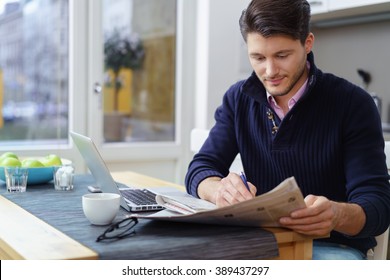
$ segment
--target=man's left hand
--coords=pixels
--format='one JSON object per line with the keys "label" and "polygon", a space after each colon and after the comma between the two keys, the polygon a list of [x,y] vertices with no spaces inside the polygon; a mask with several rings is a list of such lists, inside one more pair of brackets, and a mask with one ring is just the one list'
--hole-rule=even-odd
{"label": "man's left hand", "polygon": [[292,212],[289,217],[285,217],[281,218],[279,222],[283,226],[291,229],[295,231],[306,235],[321,236],[328,235],[334,228],[336,224],[336,215],[333,207],[332,202],[325,197],[321,196],[308,195],[305,199],[305,202],[307,206],[306,208],[300,209]]}

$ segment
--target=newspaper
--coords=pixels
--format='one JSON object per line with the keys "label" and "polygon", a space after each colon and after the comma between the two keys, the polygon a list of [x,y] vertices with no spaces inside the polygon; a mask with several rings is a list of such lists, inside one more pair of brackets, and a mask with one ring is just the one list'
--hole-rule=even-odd
{"label": "newspaper", "polygon": [[209,224],[232,225],[262,227],[278,227],[282,226],[278,222],[279,218],[289,215],[294,210],[306,207],[303,197],[294,177],[290,177],[283,181],[276,187],[270,191],[252,199],[228,206],[219,208],[214,204],[204,200],[195,198],[189,195],[175,196],[161,195],[157,195],[156,201],[167,209],[151,214],[147,214],[143,213],[130,215],[134,217],[147,219],[183,222],[204,223]]}

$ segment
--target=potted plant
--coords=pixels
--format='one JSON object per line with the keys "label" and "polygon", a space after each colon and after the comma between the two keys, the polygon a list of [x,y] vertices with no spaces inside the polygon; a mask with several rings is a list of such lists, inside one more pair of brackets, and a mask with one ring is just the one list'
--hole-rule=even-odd
{"label": "potted plant", "polygon": [[120,75],[121,71],[125,69],[129,69],[133,70],[141,68],[145,54],[142,42],[139,37],[135,33],[127,37],[123,37],[117,29],[105,40],[104,47],[104,62],[106,71],[110,71],[111,75],[108,75],[109,78],[105,86],[112,87],[114,96],[113,101],[113,108],[112,112],[105,112],[105,130],[104,134],[107,141],[120,141],[122,137],[122,125],[125,115],[119,111],[119,93],[123,85],[123,81]]}

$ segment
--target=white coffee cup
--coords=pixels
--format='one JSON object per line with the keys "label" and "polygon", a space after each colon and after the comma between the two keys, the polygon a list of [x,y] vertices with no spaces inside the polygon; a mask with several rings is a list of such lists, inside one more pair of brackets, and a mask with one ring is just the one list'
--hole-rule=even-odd
{"label": "white coffee cup", "polygon": [[113,193],[91,193],[83,195],[82,199],[82,203],[83,211],[85,215],[91,224],[98,225],[105,225],[109,224],[113,221],[117,214],[119,210],[120,206],[120,195]]}

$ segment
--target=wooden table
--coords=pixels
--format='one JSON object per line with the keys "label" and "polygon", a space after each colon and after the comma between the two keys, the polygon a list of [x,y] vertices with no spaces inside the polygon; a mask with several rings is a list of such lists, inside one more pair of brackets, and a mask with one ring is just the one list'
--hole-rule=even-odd
{"label": "wooden table", "polygon": [[[266,228],[275,234],[276,239],[278,243],[279,251],[279,257],[276,259],[287,260],[297,259],[299,260],[308,259],[312,259],[312,244],[313,238],[306,236],[284,228]],[[141,187],[160,186],[174,186],[180,190],[185,190],[184,186],[178,185],[172,185],[172,183],[149,177],[139,174],[131,172],[113,172],[112,175],[116,181],[121,182],[128,184],[134,184]]]}
{"label": "wooden table", "polygon": [[[99,257],[97,253],[76,241],[2,196],[0,196],[0,220],[2,225],[0,228],[0,259],[98,259]],[[266,228],[275,234],[279,249],[279,257],[276,259],[311,259],[312,253],[312,238],[294,232],[286,229],[278,228]],[[184,190],[183,186],[177,185],[154,178],[131,172],[117,172],[112,174],[116,181],[139,187],[160,186],[174,186],[179,189]]]}

